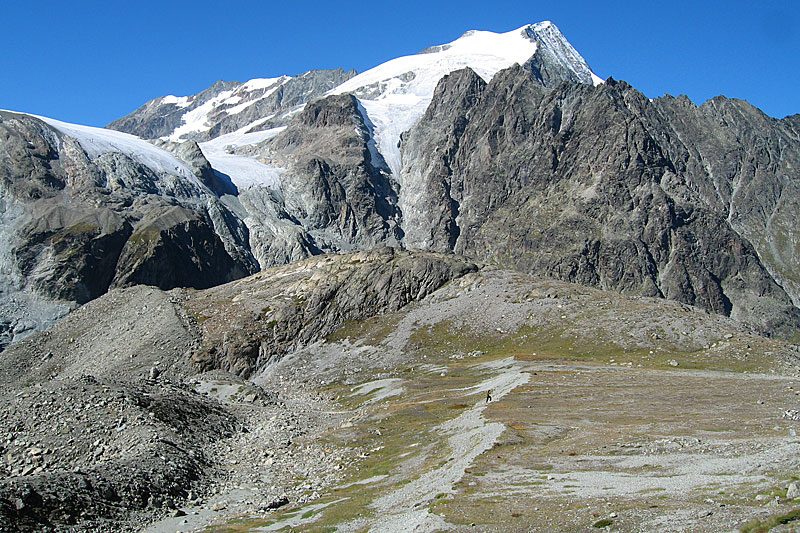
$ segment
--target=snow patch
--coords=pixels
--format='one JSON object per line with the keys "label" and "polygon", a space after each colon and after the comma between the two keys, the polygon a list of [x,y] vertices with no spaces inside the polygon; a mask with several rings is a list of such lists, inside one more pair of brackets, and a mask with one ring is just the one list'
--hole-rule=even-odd
{"label": "snow patch", "polygon": [[260,78],[252,79],[244,83],[241,88],[245,91],[251,92],[256,90],[269,88],[280,82],[281,85],[287,82],[292,77],[286,76],[282,76],[275,78]]}
{"label": "snow patch", "polygon": [[227,175],[240,190],[257,186],[261,186],[280,191],[280,177],[287,170],[271,166],[248,156],[233,153],[236,148],[257,144],[276,135],[286,128],[280,127],[258,132],[244,133],[252,124],[247,127],[199,144],[201,150],[214,169]]}
{"label": "snow patch", "polygon": [[191,103],[188,96],[179,97],[172,95],[168,95],[161,98],[160,104],[173,104],[181,108],[186,107]]}
{"label": "snow patch", "polygon": [[175,129],[167,139],[174,142],[180,142],[182,136],[196,132],[200,132],[208,130],[211,126],[207,124],[208,115],[226,100],[233,95],[234,90],[228,90],[221,93],[215,97],[194,109],[184,114],[182,118],[183,124]]}
{"label": "snow patch", "polygon": [[[237,114],[249,107],[263,99],[267,98],[277,90],[281,85],[277,85],[267,90],[264,94],[257,98],[252,100],[246,101],[234,107],[229,109],[225,109],[225,112],[230,115]],[[252,127],[253,123],[247,126]],[[237,96],[238,99],[241,100],[241,98]]]}
{"label": "snow patch", "polygon": [[[165,139],[174,142],[179,142],[189,134],[207,131],[212,127],[208,122],[210,115],[219,110],[223,111],[229,115],[237,114],[261,100],[268,97],[292,78],[286,75],[275,78],[264,78],[252,79],[233,89],[224,91],[198,107],[185,113],[182,118],[182,124]],[[187,97],[180,97],[168,96],[161,103],[175,103],[185,108],[191,103]],[[270,89],[262,94],[255,97],[250,93],[266,89]],[[226,109],[220,109],[225,106],[233,106]],[[253,124],[247,126],[253,127]]]}
{"label": "snow patch", "polygon": [[402,394],[405,389],[400,384],[403,380],[395,378],[388,378],[365,383],[357,386],[352,389],[354,395],[367,395],[373,392],[378,391],[365,403],[373,403],[394,396]]}

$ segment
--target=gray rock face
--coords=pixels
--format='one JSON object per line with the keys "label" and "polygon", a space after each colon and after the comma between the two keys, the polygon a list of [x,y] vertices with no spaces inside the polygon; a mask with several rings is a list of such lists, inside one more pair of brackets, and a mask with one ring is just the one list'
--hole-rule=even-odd
{"label": "gray rock face", "polygon": [[246,245],[248,238],[245,226],[209,190],[172,175],[157,172],[124,154],[110,151],[91,160],[78,142],[33,117],[9,113],[0,113],[0,202],[4,224],[0,228],[0,275],[3,279],[0,331],[3,346],[20,334],[44,327],[74,306],[98,297],[112,287],[141,283],[167,288],[178,286],[207,287],[246,275],[258,268]]}
{"label": "gray rock face", "polygon": [[[184,122],[184,115],[211,101],[212,105],[205,117],[206,126],[198,131],[187,132],[181,139],[199,141],[212,139],[220,135],[236,131],[260,119],[259,124],[251,127],[249,131],[264,130],[288,124],[289,118],[288,113],[312,99],[316,98],[355,75],[355,71],[346,72],[341,69],[328,70],[313,70],[291,78],[285,76],[278,78],[270,85],[219,81],[201,93],[187,97],[185,102],[178,104],[162,96],[150,101],[132,113],[109,124],[107,128],[136,135],[144,139],[156,139],[172,135]],[[220,98],[227,92],[228,98]]]}
{"label": "gray rock face", "polygon": [[265,188],[253,188],[242,192],[238,199],[248,214],[246,220],[252,236],[251,243],[255,255],[263,268],[310,256],[318,253],[368,249],[380,244],[396,245],[403,236],[397,225],[396,185],[391,182],[381,159],[373,160],[377,153],[371,151],[369,130],[356,99],[350,95],[336,95],[313,101],[277,136],[253,147],[244,148],[243,153],[289,168],[282,176],[280,194]]}
{"label": "gray rock face", "polygon": [[171,151],[189,166],[197,177],[213,192],[218,196],[229,194],[234,195],[238,193],[237,189],[234,184],[227,180],[223,179],[212,167],[195,141],[186,141],[174,147],[165,147]]}
{"label": "gray rock face", "polygon": [[[800,323],[800,313],[785,290],[774,280],[765,264],[769,254],[770,230],[776,226],[786,235],[786,211],[796,204],[798,177],[795,168],[800,146],[789,121],[771,120],[744,102],[719,98],[697,109],[685,99],[665,98],[652,102],[623,82],[610,81],[596,88],[584,84],[564,83],[549,91],[526,68],[514,67],[498,74],[488,86],[470,72],[457,72],[441,81],[432,104],[421,121],[404,137],[401,200],[408,243],[505,264],[524,271],[613,290],[674,299],[727,315],[772,334],[794,336]],[[791,245],[777,246],[787,273],[776,277],[781,280],[797,274],[798,264],[787,259]],[[781,221],[773,226],[768,221],[775,216]]]}
{"label": "gray rock face", "polygon": [[535,80],[543,86],[552,88],[564,81],[593,85],[592,73],[588,65],[578,52],[574,49],[556,26],[552,24],[547,24],[534,27],[530,26],[525,30],[529,38],[538,44],[536,52],[526,64],[526,68],[530,69]]}

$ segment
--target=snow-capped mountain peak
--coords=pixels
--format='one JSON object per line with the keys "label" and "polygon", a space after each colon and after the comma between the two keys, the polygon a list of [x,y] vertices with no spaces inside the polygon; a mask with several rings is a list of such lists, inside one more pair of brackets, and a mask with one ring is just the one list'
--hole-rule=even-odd
{"label": "snow-capped mountain peak", "polygon": [[[399,146],[400,135],[411,128],[425,112],[441,79],[454,71],[468,67],[488,82],[501,70],[536,58],[539,63],[531,63],[533,70],[538,64],[556,83],[565,77],[577,82],[598,85],[601,81],[553,23],[544,21],[503,33],[476,30],[468,31],[452,42],[427,48],[420,53],[392,59],[360,74],[339,69],[330,71],[312,71],[293,77],[261,78],[243,82],[217,82],[204,92],[191,96],[166,96],[153,100],[135,112],[111,124],[110,128],[133,133],[145,138],[176,142],[192,139],[198,141],[214,167],[226,172],[237,185],[246,187],[256,183],[275,185],[277,173],[264,171],[263,164],[243,155],[232,154],[230,149],[268,137],[287,125],[293,116],[309,101],[319,96],[351,93],[361,102],[361,110],[373,136],[371,146],[376,147],[389,170],[399,180],[402,165]],[[256,179],[258,173],[264,173],[264,179]]]}
{"label": "snow-capped mountain peak", "polygon": [[592,72],[585,60],[567,40],[555,24],[549,21],[544,21],[539,23],[526,26],[523,31],[533,40],[540,42],[552,53],[552,57],[564,68],[574,73],[583,83],[590,82],[596,86],[602,84],[604,80]]}
{"label": "snow-capped mountain peak", "polygon": [[432,99],[435,88],[440,79],[453,71],[468,67],[488,82],[499,71],[515,64],[523,64],[533,57],[540,46],[546,49],[549,60],[573,73],[581,82],[598,84],[602,82],[589,68],[585,61],[569,43],[553,23],[547,21],[521,27],[505,33],[471,30],[449,43],[429,48],[418,54],[396,58],[355,76],[332,90],[328,94],[352,93],[361,101],[370,121],[375,125],[374,132],[377,146],[394,175],[399,175],[401,164],[398,144],[401,133],[408,130],[422,115]]}

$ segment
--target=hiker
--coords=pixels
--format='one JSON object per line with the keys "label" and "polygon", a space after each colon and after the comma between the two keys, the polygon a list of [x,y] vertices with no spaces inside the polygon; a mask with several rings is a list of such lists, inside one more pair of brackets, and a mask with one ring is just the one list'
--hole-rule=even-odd
{"label": "hiker", "polygon": [[486,403],[490,403],[492,401],[491,392],[492,392],[490,388],[488,391],[487,389],[486,399]]}

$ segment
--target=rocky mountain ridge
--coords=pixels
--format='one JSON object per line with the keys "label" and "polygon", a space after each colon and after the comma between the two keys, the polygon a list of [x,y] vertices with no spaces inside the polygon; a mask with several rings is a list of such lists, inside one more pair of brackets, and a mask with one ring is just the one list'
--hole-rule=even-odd
{"label": "rocky mountain ridge", "polygon": [[153,99],[132,113],[109,124],[108,128],[133,134],[145,139],[153,140],[161,138],[166,141],[181,142],[189,140],[202,141],[243,129],[253,132],[285,125],[293,113],[308,101],[320,96],[355,75],[355,71],[346,72],[340,69],[310,71],[295,77],[285,76],[250,80],[244,83],[219,81],[196,95],[180,97],[168,96]]}
{"label": "rocky mountain ridge", "polygon": [[[76,304],[83,304],[105,293],[110,288],[142,283],[167,288],[178,286],[208,287],[252,273],[258,268],[247,246],[247,228],[219,200],[215,194],[175,158],[134,137],[88,128],[79,131],[27,115],[0,111],[0,192],[3,222],[0,228],[3,264],[1,346],[25,334],[46,327]],[[116,148],[108,149],[103,143],[113,144]]]}
{"label": "rocky mountain ridge", "polygon": [[[598,87],[563,83],[554,89],[542,88],[524,67],[511,67],[487,84],[468,69],[444,78],[425,116],[404,138],[404,179],[420,189],[399,193],[408,245],[453,252],[502,264],[513,264],[522,271],[610,289],[678,300],[736,318],[766,331],[791,335],[798,325],[796,278],[796,239],[788,230],[797,208],[797,167],[800,148],[791,120],[772,120],[745,102],[718,98],[698,108],[683,98],[667,97],[650,101],[626,83],[612,80]],[[410,223],[409,213],[420,214],[420,220]]]}

